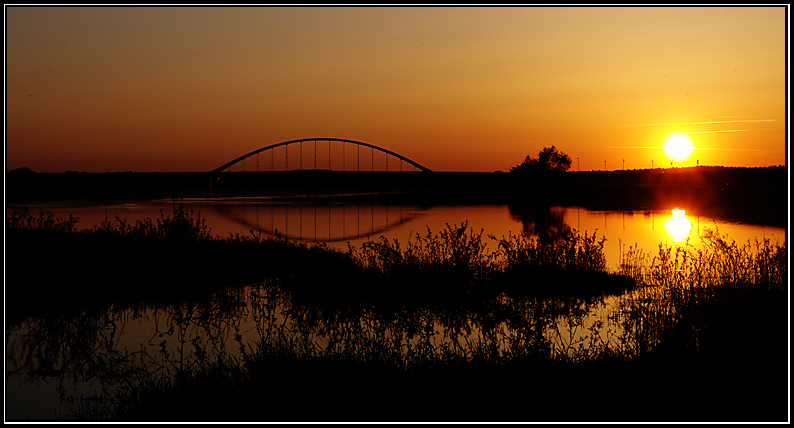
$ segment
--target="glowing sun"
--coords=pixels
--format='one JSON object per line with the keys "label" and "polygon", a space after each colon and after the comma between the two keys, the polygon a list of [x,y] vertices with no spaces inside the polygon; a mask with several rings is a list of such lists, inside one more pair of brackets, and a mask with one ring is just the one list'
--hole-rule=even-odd
{"label": "glowing sun", "polygon": [[692,141],[688,135],[684,133],[676,132],[670,134],[666,139],[664,143],[664,150],[665,154],[671,161],[682,162],[686,160],[691,156],[694,149]]}

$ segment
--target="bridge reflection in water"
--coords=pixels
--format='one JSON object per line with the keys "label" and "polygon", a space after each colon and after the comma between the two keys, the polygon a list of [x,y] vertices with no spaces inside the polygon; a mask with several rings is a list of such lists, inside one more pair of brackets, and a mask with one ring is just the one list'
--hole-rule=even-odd
{"label": "bridge reflection in water", "polygon": [[354,240],[371,236],[376,236],[421,216],[422,210],[417,206],[390,205],[370,203],[340,203],[302,202],[280,203],[248,203],[215,205],[213,208],[217,213],[229,218],[249,231],[258,232],[268,236],[277,236],[296,241],[333,243]]}

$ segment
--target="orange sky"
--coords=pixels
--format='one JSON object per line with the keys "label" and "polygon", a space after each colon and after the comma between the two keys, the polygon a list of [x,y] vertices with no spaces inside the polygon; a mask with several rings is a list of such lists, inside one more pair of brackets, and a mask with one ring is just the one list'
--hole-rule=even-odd
{"label": "orange sky", "polygon": [[689,161],[675,161],[675,166],[705,165],[754,166],[786,164],[787,9],[783,7],[605,7],[589,8],[483,7],[398,8],[150,7],[6,7],[6,171],[26,165],[37,172],[90,171],[206,171],[262,146],[305,137],[337,137],[373,143],[406,156],[436,171],[504,171],[551,144],[573,157],[573,169],[604,169],[641,168],[670,166],[661,146],[671,132],[687,132],[696,148]]}

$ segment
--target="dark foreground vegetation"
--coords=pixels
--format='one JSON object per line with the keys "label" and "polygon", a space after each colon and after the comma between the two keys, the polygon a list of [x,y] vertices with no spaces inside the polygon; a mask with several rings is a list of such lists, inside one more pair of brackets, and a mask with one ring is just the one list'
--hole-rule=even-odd
{"label": "dark foreground vegetation", "polygon": [[[56,219],[49,213],[15,212],[6,222],[6,327],[26,326],[45,339],[31,344],[23,370],[78,373],[118,386],[106,395],[75,400],[72,418],[129,421],[786,421],[788,417],[788,296],[786,243],[757,242],[740,245],[714,231],[699,247],[659,248],[651,253],[625,247],[620,270],[611,273],[605,266],[602,241],[576,231],[556,240],[538,240],[524,236],[486,237],[462,224],[403,243],[382,239],[345,252],[256,236],[213,237],[199,215],[179,205],[171,216],[131,223],[115,218],[87,230],[75,230],[74,219]],[[109,306],[137,313],[155,305],[167,314],[172,329],[159,335],[178,338],[179,350],[120,352],[101,333],[121,322],[108,312]],[[243,340],[235,320],[241,310],[256,321],[256,340]],[[616,307],[606,320],[587,322],[591,309],[612,299]],[[206,326],[207,334],[190,338],[187,334],[191,325]],[[109,348],[100,358],[83,355],[84,350]],[[63,363],[40,357],[62,352]],[[227,353],[229,335],[238,354]],[[496,244],[491,252],[485,248],[487,238]]]}

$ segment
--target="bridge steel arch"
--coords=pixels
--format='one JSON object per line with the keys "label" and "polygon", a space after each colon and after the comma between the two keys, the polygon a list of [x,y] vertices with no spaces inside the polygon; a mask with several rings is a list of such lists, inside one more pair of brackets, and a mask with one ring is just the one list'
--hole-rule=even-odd
{"label": "bridge steel arch", "polygon": [[398,158],[412,165],[425,172],[431,172],[433,171],[404,156],[390,150],[371,144],[355,140],[336,138],[305,138],[286,141],[274,144],[252,151],[237,158],[211,171],[211,174],[216,175],[225,169],[247,158],[264,151],[270,150],[282,146],[310,141],[329,141],[355,144],[361,146],[368,147]]}

